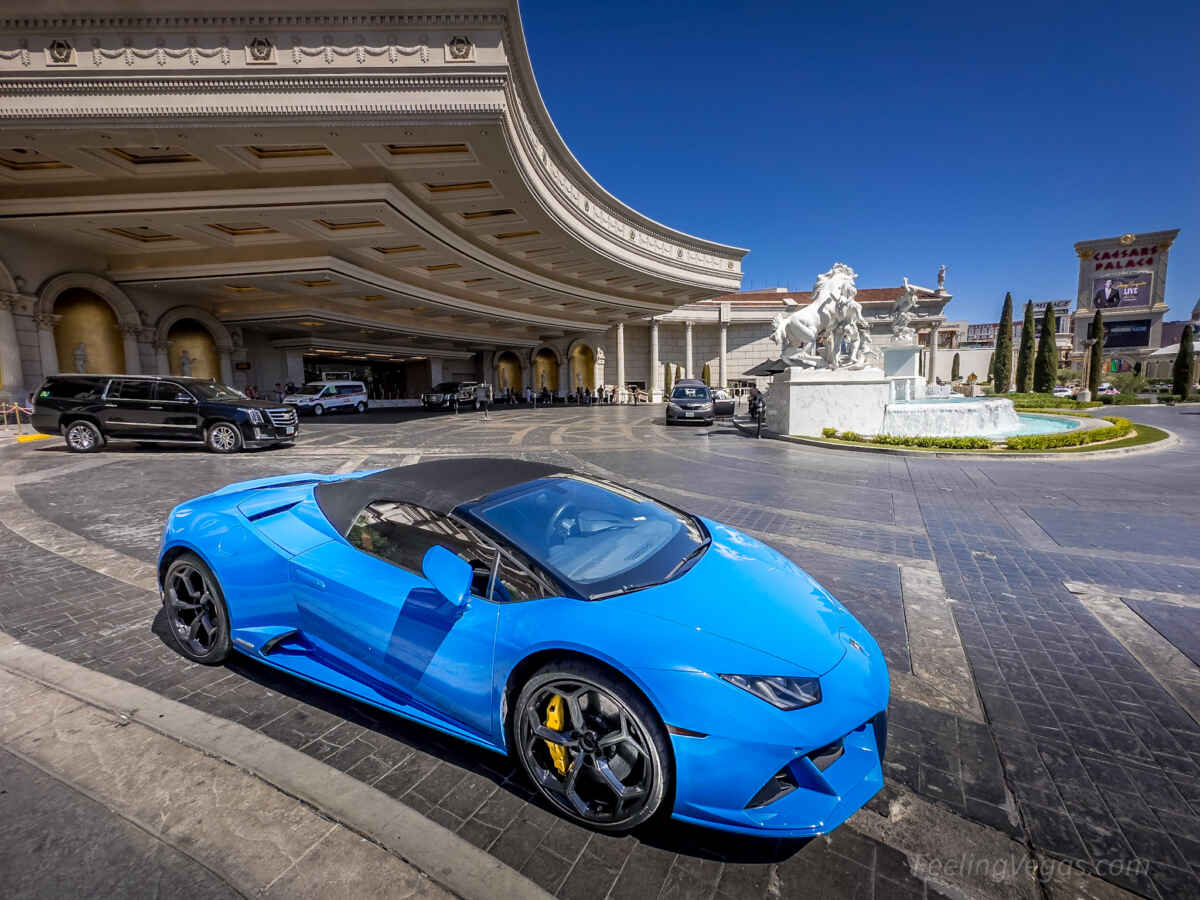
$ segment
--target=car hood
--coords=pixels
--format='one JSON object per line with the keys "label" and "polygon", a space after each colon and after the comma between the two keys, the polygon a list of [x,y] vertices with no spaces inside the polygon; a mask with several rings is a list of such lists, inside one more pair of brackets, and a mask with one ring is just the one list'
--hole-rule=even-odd
{"label": "car hood", "polygon": [[[847,610],[808,575],[786,557],[761,542],[721,524],[704,520],[714,540],[703,556],[684,575],[668,583],[599,602],[616,602],[629,611],[652,616],[755,649],[818,676],[835,667],[847,650],[840,630],[860,628]],[[736,674],[786,674],[779,671]]]}

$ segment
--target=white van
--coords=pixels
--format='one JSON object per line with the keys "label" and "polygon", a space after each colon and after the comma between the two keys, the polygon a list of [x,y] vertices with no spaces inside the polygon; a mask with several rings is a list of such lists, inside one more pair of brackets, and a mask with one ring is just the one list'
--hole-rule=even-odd
{"label": "white van", "polygon": [[282,402],[295,406],[298,413],[309,412],[317,416],[324,415],[327,411],[352,409],[360,413],[365,412],[368,407],[367,391],[365,386],[361,381],[337,380],[335,381],[319,381],[307,383],[295,392],[284,397]]}

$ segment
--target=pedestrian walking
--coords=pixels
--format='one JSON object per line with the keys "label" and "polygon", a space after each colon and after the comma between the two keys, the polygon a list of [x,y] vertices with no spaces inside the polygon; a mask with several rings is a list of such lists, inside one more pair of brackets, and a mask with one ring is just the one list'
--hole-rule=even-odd
{"label": "pedestrian walking", "polygon": [[482,409],[484,421],[489,421],[489,409],[492,399],[492,389],[490,384],[485,383],[481,383],[476,386],[475,395],[476,405],[477,409]]}

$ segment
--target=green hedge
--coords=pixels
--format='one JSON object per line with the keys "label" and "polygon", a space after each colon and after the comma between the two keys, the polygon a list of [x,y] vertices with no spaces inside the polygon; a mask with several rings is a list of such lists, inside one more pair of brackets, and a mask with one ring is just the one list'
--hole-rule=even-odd
{"label": "green hedge", "polygon": [[866,436],[850,431],[838,433],[836,429],[827,427],[822,430],[822,435],[827,438],[836,438],[850,442],[861,442],[881,445],[941,449],[990,449],[996,447],[995,443],[984,438],[966,437],[905,437],[882,434],[874,436]]}
{"label": "green hedge", "polygon": [[1122,405],[1143,404],[1151,401],[1143,399],[1135,394],[1116,394],[1114,395],[1100,395],[1100,401],[1105,405]]}
{"label": "green hedge", "polygon": [[1127,419],[1116,417],[1103,417],[1113,425],[1103,428],[1042,435],[1017,436],[1007,439],[1006,444],[1010,450],[1044,450],[1078,446],[1125,437],[1133,431],[1133,424]]}
{"label": "green hedge", "polygon": [[1010,393],[1012,394],[997,395],[1010,399],[1018,409],[1037,409],[1042,408],[1065,409],[1083,409],[1101,406],[1101,401],[1080,402],[1073,399],[1056,397],[1051,394],[1037,393]]}

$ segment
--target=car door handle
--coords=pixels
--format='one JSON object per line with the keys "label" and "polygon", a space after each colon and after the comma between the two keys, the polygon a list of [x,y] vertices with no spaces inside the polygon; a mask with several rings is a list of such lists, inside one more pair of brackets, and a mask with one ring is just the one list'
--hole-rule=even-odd
{"label": "car door handle", "polygon": [[164,407],[155,405],[150,405],[152,406],[147,407],[152,410],[163,410]]}
{"label": "car door handle", "polygon": [[295,572],[297,580],[321,590],[325,589],[325,584],[322,580],[302,569],[296,568]]}
{"label": "car door handle", "polygon": [[109,408],[115,408],[119,405],[115,403],[106,403],[105,402],[104,407]]}

